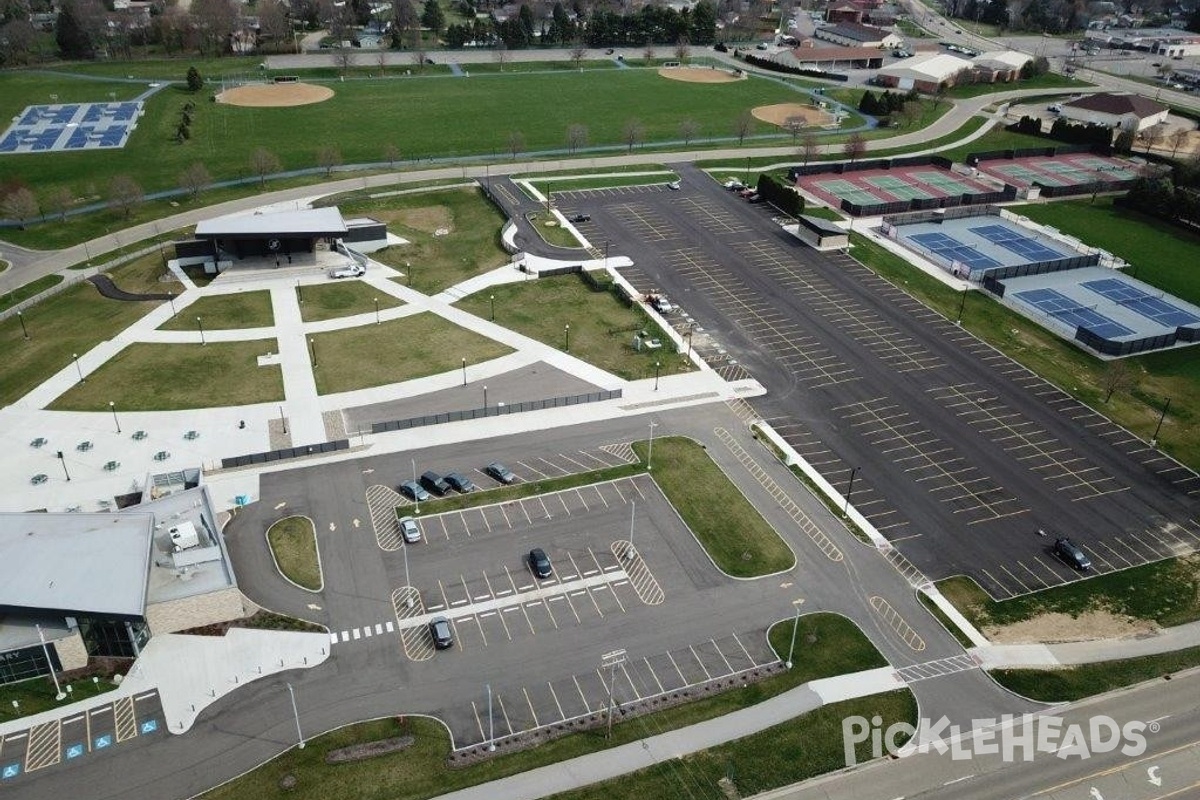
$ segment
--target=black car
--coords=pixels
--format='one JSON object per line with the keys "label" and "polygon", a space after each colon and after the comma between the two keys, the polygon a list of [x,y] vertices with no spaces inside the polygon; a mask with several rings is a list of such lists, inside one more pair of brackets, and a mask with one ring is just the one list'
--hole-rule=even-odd
{"label": "black car", "polygon": [[552,566],[550,561],[544,550],[540,548],[534,548],[530,552],[528,557],[530,568],[538,579],[546,579],[552,576]]}
{"label": "black car", "polygon": [[578,223],[587,222],[591,220],[591,216],[586,213],[576,213],[567,218],[571,223]]}
{"label": "black car", "polygon": [[1073,543],[1066,537],[1057,538],[1053,547],[1053,553],[1071,567],[1081,572],[1092,569],[1092,563],[1083,550]]}
{"label": "black car", "polygon": [[430,621],[429,626],[430,633],[436,649],[440,650],[452,647],[453,643],[453,630],[448,620],[444,617],[437,617]]}
{"label": "black car", "polygon": [[440,475],[434,471],[427,471],[421,475],[420,482],[422,486],[430,492],[438,496],[442,496],[446,494],[450,491],[450,484]]}
{"label": "black car", "polygon": [[446,473],[445,482],[456,491],[460,493],[467,493],[475,490],[476,486],[471,480],[461,473],[455,472]]}
{"label": "black car", "polygon": [[511,484],[515,482],[516,477],[509,469],[499,462],[492,462],[483,469],[485,473],[494,479],[504,484]]}
{"label": "black car", "polygon": [[412,480],[403,482],[398,488],[401,494],[416,502],[428,501],[430,497],[429,493],[418,483]]}

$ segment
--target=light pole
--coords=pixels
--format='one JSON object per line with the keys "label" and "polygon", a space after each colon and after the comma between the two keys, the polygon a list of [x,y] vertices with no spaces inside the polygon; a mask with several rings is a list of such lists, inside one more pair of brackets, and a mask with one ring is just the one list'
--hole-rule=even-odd
{"label": "light pole", "polygon": [[206,343],[203,326],[202,325],[202,320],[200,316],[197,316],[196,319],[201,340],[203,346]]}
{"label": "light pole", "polygon": [[291,684],[287,683],[286,685],[289,693],[295,721],[298,739],[298,749],[304,749],[306,743],[303,736],[302,732],[293,688]]}
{"label": "light pole", "polygon": [[315,339],[311,337],[309,339],[309,345],[310,355],[313,367],[315,368],[318,366],[316,357],[315,352]]}
{"label": "light pole", "polygon": [[615,680],[615,670],[617,666],[625,663],[626,650],[620,649],[603,654],[601,668],[610,668],[610,678],[608,686],[606,711],[607,723],[606,738],[611,738],[613,702],[613,695]]}
{"label": "light pole", "polygon": [[968,290],[964,289],[961,297],[955,325],[961,325],[962,316],[965,308],[965,304]]}
{"label": "light pole", "polygon": [[287,435],[287,424],[286,419],[282,405],[279,406],[282,429],[283,434]]}
{"label": "light pole", "polygon": [[800,614],[800,608],[804,601],[800,599],[792,602],[795,608],[795,616],[793,622],[793,628],[787,661],[786,662],[786,668],[790,670],[793,665],[794,648],[798,629]]}
{"label": "light pole", "polygon": [[63,469],[65,477],[67,482],[71,481],[67,466],[66,467],[63,451],[59,450],[57,453],[57,458],[59,459]]}
{"label": "light pole", "polygon": [[856,474],[860,469],[860,467],[856,466],[851,470],[843,511],[843,516],[847,516],[852,491]]}
{"label": "light pole", "polygon": [[606,240],[605,244],[604,255],[604,260],[603,265],[606,272],[607,269],[607,264],[609,253],[609,248],[610,242]]}
{"label": "light pole", "polygon": [[649,424],[649,442],[647,460],[647,469],[649,472],[652,468],[652,455],[654,435],[654,430],[657,425],[658,424],[652,421]]}
{"label": "light pole", "polygon": [[464,356],[461,360],[462,364],[462,368],[463,386],[465,387],[467,384],[467,370],[466,372],[467,361]]}
{"label": "light pole", "polygon": [[492,693],[490,684],[487,684],[488,707],[489,729],[489,733],[488,738],[489,742],[488,747],[489,752],[494,752],[496,748],[494,738],[494,725],[492,709]]}
{"label": "light pole", "polygon": [[564,327],[565,345],[565,351],[569,353],[569,348],[570,326],[568,322]]}
{"label": "light pole", "polygon": [[176,314],[176,310],[174,304],[174,295],[173,291],[169,291],[169,301],[171,309],[172,315],[172,319]]}
{"label": "light pole", "polygon": [[408,280],[408,285],[411,289],[413,285],[413,279],[411,267],[410,262],[406,261],[405,264],[405,269],[407,274]]}
{"label": "light pole", "polygon": [[1156,427],[1154,434],[1151,439],[1151,445],[1152,447],[1156,446],[1157,439],[1171,403],[1171,398],[1167,398]]}
{"label": "light pole", "polygon": [[[417,472],[415,462],[415,458],[411,459],[413,479],[414,486],[419,490],[421,485],[417,481]],[[414,491],[414,498],[415,512],[418,516],[420,514],[418,494]]]}
{"label": "light pole", "polygon": [[301,279],[297,279],[296,289],[299,303],[303,304],[304,301],[302,291],[302,286],[300,280]]}
{"label": "light pole", "polygon": [[79,379],[79,383],[85,383],[86,381],[82,372],[81,367],[79,360],[79,356],[76,354],[72,355],[76,366]]}
{"label": "light pole", "polygon": [[489,406],[488,405],[487,391],[488,391],[486,384],[481,388],[483,388],[483,405],[485,412],[485,416],[487,415]]}
{"label": "light pole", "polygon": [[62,690],[57,679],[57,675],[52,663],[45,638],[40,625],[35,623],[35,625],[47,664],[48,671],[49,670],[55,686],[56,692],[55,700],[60,701],[65,699],[66,695]]}
{"label": "light pole", "polygon": [[636,501],[631,500],[631,514],[630,521],[629,542],[628,557],[631,559],[636,552],[634,544],[634,529],[636,505]]}
{"label": "light pole", "polygon": [[659,378],[661,362],[657,361],[655,363],[655,376],[654,391],[657,391],[659,387]]}
{"label": "light pole", "polygon": [[26,342],[30,340],[24,320],[22,311],[18,311],[17,314],[20,324],[22,331],[23,338]]}
{"label": "light pole", "polygon": [[375,311],[376,325],[380,324],[379,307],[379,302],[377,296],[374,300]]}
{"label": "light pole", "polygon": [[116,432],[119,434],[122,432],[117,415],[115,409],[115,402],[110,400],[109,404],[113,417],[116,428]]}
{"label": "light pole", "polygon": [[495,298],[494,294],[489,295],[490,305],[490,321],[494,322],[495,318]]}
{"label": "light pole", "polygon": [[412,596],[408,557],[407,553],[408,549],[408,543],[404,542],[402,546],[403,554],[403,559],[405,575],[405,586],[406,606],[411,609],[413,605],[413,600]]}

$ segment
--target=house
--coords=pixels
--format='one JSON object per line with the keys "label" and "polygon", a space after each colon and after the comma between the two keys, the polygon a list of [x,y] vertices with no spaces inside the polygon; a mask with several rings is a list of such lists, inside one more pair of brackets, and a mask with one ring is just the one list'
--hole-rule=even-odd
{"label": "house", "polygon": [[859,24],[864,22],[865,9],[856,3],[846,2],[835,5],[831,4],[827,9],[825,15],[825,21],[834,24],[848,23]]}
{"label": "house", "polygon": [[885,49],[895,48],[903,44],[903,38],[894,32],[871,26],[847,22],[825,27],[817,28],[814,33],[814,37],[839,45],[851,47],[871,47]]}
{"label": "house", "polygon": [[993,51],[985,52],[972,59],[977,82],[1010,82],[1019,79],[1022,68],[1034,59],[1029,54],[1011,51]]}
{"label": "house", "polygon": [[1130,131],[1139,132],[1165,121],[1169,111],[1167,106],[1139,95],[1131,94],[1098,93],[1084,96],[1061,105],[1060,116],[1074,122],[1099,125]]}
{"label": "house", "polygon": [[971,70],[973,66],[972,62],[960,57],[940,52],[918,53],[912,57],[880,69],[876,74],[875,81],[877,85],[904,90],[913,89],[929,93],[935,93],[940,89],[954,86],[960,75]]}

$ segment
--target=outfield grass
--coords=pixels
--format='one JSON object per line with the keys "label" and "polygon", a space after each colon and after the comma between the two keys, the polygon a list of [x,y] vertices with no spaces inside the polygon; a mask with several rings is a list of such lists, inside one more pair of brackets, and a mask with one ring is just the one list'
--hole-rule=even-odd
{"label": "outfield grass", "polygon": [[[432,295],[463,281],[508,263],[511,257],[500,244],[500,232],[507,218],[475,187],[431,191],[341,204],[344,216],[368,215],[387,223],[389,232],[408,240],[409,244],[392,246],[372,254],[374,260],[390,265],[406,274],[403,283],[418,291]],[[439,230],[449,230],[445,235],[436,235]]]}
{"label": "outfield grass", "polygon": [[[476,785],[585,754],[597,752],[742,709],[814,679],[877,666],[882,659],[862,633],[849,621],[832,613],[802,616],[795,668],[750,685],[645,716],[615,722],[611,739],[605,739],[603,728],[570,735],[522,752],[503,754],[466,768],[450,769],[445,761],[450,747],[444,728],[434,721],[417,717],[384,719],[350,726],[311,740],[303,751],[294,749],[254,771],[204,795],[205,800],[228,800],[250,796],[266,800],[286,797],[304,800],[417,800]],[[323,762],[326,753],[334,749],[401,735],[413,735],[414,745],[403,752],[331,768]],[[279,779],[288,773],[297,776],[297,788],[288,791],[279,788]],[[807,727],[811,714],[792,724],[801,736],[817,733]],[[864,702],[884,701],[880,713],[891,711],[886,694]],[[904,705],[909,716],[915,715],[915,705]],[[816,642],[807,641],[809,631],[816,631]],[[671,794],[649,794],[644,797],[667,797]],[[786,628],[790,637],[790,622],[774,628]],[[840,753],[840,729],[835,738]]]}
{"label": "outfield grass", "polygon": [[311,337],[316,357],[314,373],[319,394],[331,394],[396,383],[459,369],[464,357],[469,367],[513,352],[509,347],[451,323],[439,316],[426,312],[386,322],[316,334]]}
{"label": "outfield grass", "polygon": [[31,391],[55,373],[71,364],[73,354],[85,354],[98,343],[111,338],[160,304],[154,301],[126,302],[104,299],[90,283],[82,282],[38,303],[25,312],[24,318],[30,337],[29,341],[23,341],[19,320],[15,316],[0,322],[0,349],[5,355],[0,368],[0,405],[10,404]]}
{"label": "outfield grass", "polygon": [[[784,541],[710,457],[702,445],[680,436],[655,439],[651,466],[655,481],[718,567],[731,576],[742,578],[758,577],[790,569],[796,562],[795,556]],[[644,461],[649,454],[647,442],[634,443],[634,450]]]}
{"label": "outfield grass", "polygon": [[1090,610],[1105,610],[1115,614],[1154,622],[1163,626],[1174,626],[1200,619],[1200,561],[1193,557],[1165,560],[1062,585],[1033,594],[998,602],[991,600],[971,578],[955,577],[938,582],[938,588],[975,626],[1019,623],[1046,612],[1058,612],[1075,616]]}
{"label": "outfield grass", "polygon": [[181,308],[177,314],[159,327],[160,330],[182,331],[200,331],[197,318],[201,319],[204,330],[242,329],[271,327],[274,323],[270,292],[266,290],[206,296],[199,298],[185,308]]}
{"label": "outfield grass", "polygon": [[344,280],[342,281],[297,287],[296,291],[301,312],[302,322],[313,322],[374,312],[377,308],[382,311],[403,305],[402,301],[389,294],[381,292],[369,285],[358,280]]}
{"label": "outfield grass", "polygon": [[277,365],[261,367],[257,365],[257,356],[279,351],[275,338],[241,342],[211,342],[206,345],[135,343],[125,348],[88,377],[85,383],[77,384],[48,406],[54,410],[85,411],[108,410],[110,400],[122,411],[162,411],[245,405],[284,400],[281,368]]}
{"label": "outfield grass", "polygon": [[318,592],[323,586],[323,578],[318,553],[316,536],[312,521],[307,517],[293,516],[276,521],[267,531],[267,539],[277,566],[284,577],[301,587]]}
{"label": "outfield grass", "polygon": [[9,288],[7,292],[0,296],[0,311],[6,310],[59,284],[64,280],[62,275],[47,275],[25,284]]}
{"label": "outfield grass", "polygon": [[1030,699],[1045,702],[1069,702],[1150,680],[1200,665],[1200,646],[1173,652],[1116,661],[1102,662],[1050,670],[1028,669],[1011,669],[993,670],[988,673],[1003,686]]}
{"label": "outfield grass", "polygon": [[[495,297],[495,322],[537,340],[562,349],[567,347],[566,325],[570,326],[570,354],[627,380],[654,378],[658,362],[660,377],[690,371],[695,367],[682,355],[677,353],[667,338],[640,307],[627,307],[610,291],[592,291],[578,275],[564,275],[496,286],[469,296],[457,303],[461,308],[486,320],[491,314],[491,296]],[[635,351],[632,342],[634,332],[645,330],[665,344],[662,349]]]}

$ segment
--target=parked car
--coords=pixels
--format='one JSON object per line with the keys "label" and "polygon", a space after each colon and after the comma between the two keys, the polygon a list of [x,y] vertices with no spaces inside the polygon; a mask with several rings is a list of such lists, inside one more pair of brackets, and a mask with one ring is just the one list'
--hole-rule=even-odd
{"label": "parked car", "polygon": [[586,213],[576,213],[567,218],[571,223],[578,223],[587,222],[591,220],[591,216]]}
{"label": "parked car", "polygon": [[730,179],[723,184],[724,188],[731,191],[737,191],[746,187],[740,180],[734,179]]}
{"label": "parked car", "polygon": [[1065,537],[1058,537],[1055,542],[1053,549],[1054,554],[1074,569],[1081,571],[1089,571],[1092,567],[1092,563],[1082,549]]}
{"label": "parked car", "polygon": [[467,493],[475,490],[476,486],[471,480],[464,475],[458,472],[450,472],[445,475],[445,482],[449,484],[454,490],[460,493]]}
{"label": "parked car", "polygon": [[399,490],[402,495],[416,502],[421,502],[430,500],[431,496],[421,485],[414,481],[409,480],[400,484]]}
{"label": "parked car", "polygon": [[530,568],[537,578],[542,579],[546,579],[552,576],[552,566],[548,557],[543,549],[539,548],[534,548],[530,552],[528,557]]}
{"label": "parked car", "polygon": [[403,516],[397,520],[403,540],[407,543],[416,543],[421,541],[421,531],[413,517],[409,516]]}
{"label": "parked car", "polygon": [[1061,104],[1056,103],[1048,106],[1046,109],[1054,113],[1061,113],[1062,109]]}
{"label": "parked car", "polygon": [[747,198],[758,192],[754,187],[745,187],[742,189],[737,191],[736,193],[739,197],[743,198]]}
{"label": "parked car", "polygon": [[331,279],[356,278],[365,275],[366,270],[362,265],[355,264],[330,270],[328,274]]}
{"label": "parked car", "polygon": [[668,189],[674,191],[678,191],[680,188],[680,183],[677,181],[671,181],[666,184]]}
{"label": "parked car", "polygon": [[429,629],[435,648],[439,650],[447,649],[453,646],[453,630],[448,619],[444,617],[437,617],[429,622]]}
{"label": "parked car", "polygon": [[675,308],[669,301],[665,295],[655,293],[651,293],[646,296],[647,302],[660,313],[665,314],[673,312]]}
{"label": "parked car", "polygon": [[765,198],[761,194],[755,193],[750,195],[747,199],[750,204],[756,204],[760,203],[765,202]]}
{"label": "parked car", "polygon": [[499,462],[492,462],[483,469],[485,473],[494,479],[504,484],[511,484],[516,481],[516,477],[506,466]]}
{"label": "parked car", "polygon": [[420,480],[421,485],[430,492],[438,496],[442,496],[446,494],[450,491],[450,486],[442,476],[434,471],[430,470],[421,475]]}

